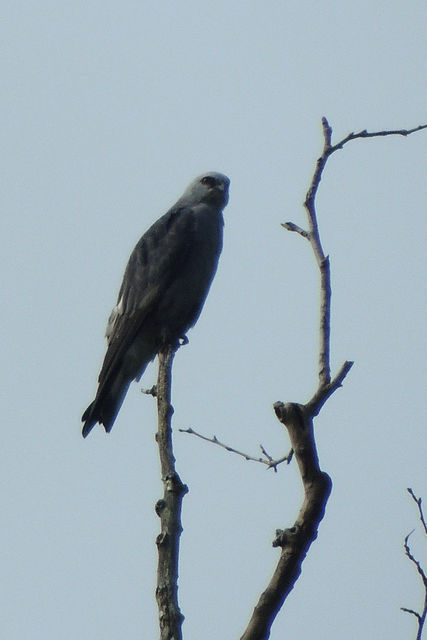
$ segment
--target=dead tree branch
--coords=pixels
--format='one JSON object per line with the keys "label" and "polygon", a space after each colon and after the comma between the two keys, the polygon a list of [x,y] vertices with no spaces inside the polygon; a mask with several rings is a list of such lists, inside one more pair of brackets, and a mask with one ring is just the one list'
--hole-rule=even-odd
{"label": "dead tree branch", "polygon": [[284,462],[290,463],[293,455],[292,449],[287,455],[277,459],[273,459],[266,451],[264,447],[260,444],[261,451],[264,457],[256,457],[240,451],[220,441],[215,435],[211,438],[210,438],[199,433],[190,427],[186,429],[179,429],[180,432],[193,435],[203,440],[219,446],[230,452],[245,458],[246,460],[261,463],[267,465],[268,468],[272,468],[277,472],[277,466]]}
{"label": "dead tree branch", "polygon": [[421,522],[423,526],[424,532],[427,536],[427,524],[423,513],[422,502],[422,498],[417,498],[412,488],[407,488],[408,493],[409,493],[417,505]]}
{"label": "dead tree branch", "polygon": [[163,498],[157,501],[155,510],[161,521],[161,531],[156,540],[158,551],[158,563],[156,597],[159,612],[160,640],[182,640],[182,623],[184,618],[180,611],[178,603],[178,571],[179,541],[182,530],[181,519],[181,510],[183,497],[188,490],[181,480],[175,468],[175,460],[173,452],[171,421],[173,410],[171,402],[172,363],[175,353],[175,348],[169,347],[159,352],[159,368],[156,392],[158,411],[158,431],[156,435],[156,440],[158,444],[162,479],[164,490]]}
{"label": "dead tree branch", "polygon": [[[401,610],[410,614],[416,618],[418,626],[417,631],[416,640],[421,640],[423,628],[427,615],[427,576],[420,563],[415,557],[412,552],[409,543],[409,538],[414,533],[414,529],[405,537],[404,544],[405,554],[413,565],[415,566],[418,573],[423,584],[424,592],[424,603],[422,612],[420,613],[412,609],[401,607]],[[427,535],[427,528],[422,507],[422,499],[417,497],[411,488],[407,488],[408,492],[416,503],[418,507],[421,522],[423,526],[424,533]]]}
{"label": "dead tree branch", "polygon": [[302,478],[305,494],[304,501],[297,519],[292,527],[284,530],[277,530],[273,546],[281,547],[281,554],[273,575],[267,587],[259,599],[247,628],[240,640],[266,640],[269,636],[272,623],[299,576],[301,572],[301,566],[311,544],[317,536],[317,528],[324,514],[326,505],[332,486],[331,478],[320,470],[314,439],[313,425],[303,406],[295,403],[285,404],[278,402],[274,407],[279,420],[286,425]]}
{"label": "dead tree branch", "polygon": [[309,241],[319,270],[320,278],[319,350],[318,357],[318,388],[307,404],[275,402],[274,409],[279,420],[287,429],[300,473],[304,489],[304,500],[296,522],[291,528],[277,531],[273,545],[281,548],[280,558],[268,586],[261,595],[241,640],[268,640],[271,626],[277,614],[301,573],[301,566],[311,544],[316,538],[319,525],[323,517],[332,486],[331,478],[320,469],[314,436],[313,421],[329,397],[341,386],[354,363],[346,360],[331,381],[330,361],[331,278],[329,257],[323,251],[318,225],[315,199],[328,158],[336,151],[352,140],[359,138],[399,135],[405,136],[427,127],[423,125],[409,130],[398,130],[369,133],[365,130],[358,133],[351,133],[336,144],[332,144],[332,130],[327,120],[322,118],[324,142],[323,152],[316,162],[315,170],[304,203],[307,216],[307,230],[291,222],[283,223],[284,228],[296,233]]}

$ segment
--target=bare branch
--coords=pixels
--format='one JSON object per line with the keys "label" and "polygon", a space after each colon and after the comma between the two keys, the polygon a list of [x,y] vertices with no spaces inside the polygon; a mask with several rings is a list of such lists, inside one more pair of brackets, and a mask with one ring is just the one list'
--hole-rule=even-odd
{"label": "bare branch", "polygon": [[320,386],[313,396],[307,404],[306,407],[310,414],[310,415],[314,417],[318,415],[321,409],[327,400],[337,389],[341,387],[344,380],[354,363],[353,361],[345,361],[336,375],[330,383],[323,386]]}
{"label": "bare branch", "polygon": [[336,151],[343,148],[347,143],[355,139],[379,137],[394,135],[406,136],[427,128],[427,124],[410,129],[388,130],[373,132],[363,130],[357,133],[352,132],[337,143],[332,145],[332,130],[326,118],[322,118],[322,125],[324,140],[323,152],[317,161],[315,169],[304,203],[308,218],[308,232],[291,222],[283,223],[282,226],[287,230],[296,232],[310,241],[320,272],[320,291],[321,295],[320,308],[320,332],[319,365],[318,373],[319,377],[319,388],[330,383],[330,363],[329,359],[330,347],[330,319],[331,287],[329,258],[325,256],[321,242],[316,213],[315,200],[316,196],[328,158]]}
{"label": "bare branch", "polygon": [[276,473],[277,471],[277,466],[283,462],[285,462],[289,465],[293,457],[294,452],[292,448],[290,450],[287,455],[286,455],[281,458],[274,460],[266,451],[262,444],[260,444],[261,451],[265,455],[269,462],[269,468],[273,468]]}
{"label": "bare branch", "polygon": [[317,161],[315,171],[304,202],[304,206],[307,212],[309,232],[309,239],[320,273],[320,332],[318,366],[319,386],[330,384],[330,319],[331,297],[330,265],[329,257],[325,256],[321,242],[316,213],[315,199],[325,165],[330,154],[328,153],[332,132],[327,121],[324,117],[322,123],[325,142],[323,152]]}
{"label": "bare branch", "polygon": [[282,225],[286,230],[298,233],[298,234],[307,239],[309,238],[309,233],[294,223],[292,222],[285,222],[287,223],[282,223]]}
{"label": "bare branch", "polygon": [[423,124],[411,129],[388,130],[384,130],[375,132],[368,132],[367,130],[363,130],[357,133],[353,132],[349,134],[339,142],[334,145],[330,145],[330,139],[329,144],[330,153],[343,148],[345,144],[351,141],[356,139],[378,137],[383,137],[395,135],[399,135],[405,137],[411,134],[427,128],[427,124]]}
{"label": "bare branch", "polygon": [[399,608],[403,611],[413,615],[417,618],[417,619],[419,623],[421,618],[420,614],[415,611],[411,609],[404,607]]}
{"label": "bare branch", "polygon": [[264,640],[269,637],[272,624],[285,599],[292,589],[301,572],[301,566],[310,546],[317,536],[317,528],[324,514],[326,505],[332,486],[331,478],[320,470],[315,445],[312,421],[306,414],[302,405],[291,403],[285,405],[279,402],[274,405],[277,417],[287,428],[303,482],[305,499],[295,524],[289,529],[277,530],[273,546],[281,548],[280,558],[269,584],[261,596],[241,640]]}
{"label": "bare branch", "polygon": [[[418,622],[418,626],[416,640],[421,640],[424,624],[427,617],[427,576],[420,563],[415,557],[412,552],[409,543],[409,538],[415,532],[413,530],[405,536],[404,543],[405,554],[413,565],[414,565],[422,581],[424,589],[424,603],[423,610],[420,614],[412,609],[401,607],[401,610],[415,616]],[[422,503],[421,498],[418,499],[412,489],[408,488],[407,490],[418,506],[421,521],[425,532],[426,532],[426,528],[424,516],[421,504]]]}
{"label": "bare branch", "polygon": [[327,255],[319,264],[321,284],[320,289],[320,336],[319,359],[319,379],[321,385],[328,385],[330,382],[330,321],[331,295],[330,268],[329,258]]}
{"label": "bare branch", "polygon": [[418,507],[421,523],[422,521],[423,528],[426,535],[427,535],[427,526],[423,512],[422,505],[422,500],[421,498],[417,498],[412,488],[407,488],[408,492],[416,503]]}
{"label": "bare branch", "polygon": [[409,537],[413,534],[414,530],[413,530],[405,537],[404,546],[406,555],[410,560],[416,567],[425,587],[427,588],[427,577],[425,573],[420,564],[413,555],[410,548],[409,543]]}
{"label": "bare branch", "polygon": [[[332,130],[326,118],[322,118],[324,142],[322,154],[317,160],[314,173],[304,203],[308,219],[308,232],[292,222],[283,223],[283,227],[309,240],[320,272],[320,335],[318,361],[318,388],[308,404],[275,402],[274,409],[279,420],[287,428],[304,487],[305,499],[293,528],[278,531],[273,545],[281,547],[281,555],[270,582],[260,598],[241,640],[265,640],[269,637],[271,626],[277,614],[300,574],[302,563],[310,546],[317,536],[317,530],[324,515],[332,484],[330,477],[320,469],[314,437],[313,420],[332,393],[341,386],[354,362],[345,361],[331,382],[330,363],[330,340],[331,284],[329,257],[325,255],[321,242],[316,211],[315,200],[325,166],[330,155],[353,139],[391,135],[406,135],[427,128],[425,124],[410,130],[383,131],[372,133],[365,131],[350,134],[336,145],[332,145]],[[421,567],[414,558],[420,574]]]}
{"label": "bare branch", "polygon": [[215,435],[211,438],[210,438],[199,433],[190,427],[186,429],[179,429],[180,432],[193,435],[203,440],[219,446],[232,453],[239,455],[247,460],[264,464],[269,468],[273,468],[276,472],[278,465],[284,462],[290,463],[293,455],[292,449],[287,455],[277,459],[274,459],[265,452],[264,446],[260,445],[261,450],[265,458],[252,456],[246,453],[240,451],[218,440],[218,439]]}
{"label": "bare branch", "polygon": [[179,541],[182,530],[181,519],[181,510],[183,497],[188,489],[182,482],[175,468],[175,460],[173,452],[171,421],[173,410],[171,402],[172,363],[175,353],[175,348],[169,347],[159,352],[159,368],[156,392],[158,412],[158,431],[156,435],[159,451],[162,480],[164,488],[163,498],[157,501],[155,510],[161,521],[161,532],[157,537],[156,542],[158,549],[158,563],[156,597],[159,611],[160,640],[182,640],[182,623],[184,618],[180,611],[178,603],[178,569]]}

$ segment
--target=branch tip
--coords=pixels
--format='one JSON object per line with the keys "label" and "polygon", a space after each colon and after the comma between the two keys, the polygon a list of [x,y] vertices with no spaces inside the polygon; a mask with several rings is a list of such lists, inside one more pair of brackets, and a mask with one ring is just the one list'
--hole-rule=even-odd
{"label": "branch tip", "polygon": [[287,222],[285,223],[281,223],[281,226],[285,228],[286,230],[298,233],[298,234],[307,239],[309,239],[309,233],[294,223],[292,222]]}
{"label": "branch tip", "polygon": [[326,117],[322,117],[322,126],[325,143],[325,147],[324,148],[325,150],[331,147],[332,130]]}

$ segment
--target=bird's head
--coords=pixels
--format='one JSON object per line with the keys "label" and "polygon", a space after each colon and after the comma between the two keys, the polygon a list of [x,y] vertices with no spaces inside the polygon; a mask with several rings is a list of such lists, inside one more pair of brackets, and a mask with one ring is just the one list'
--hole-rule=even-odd
{"label": "bird's head", "polygon": [[190,184],[184,193],[182,199],[186,204],[191,205],[202,203],[210,204],[218,207],[222,209],[226,206],[229,196],[228,192],[230,181],[228,177],[223,174],[215,172],[210,172],[200,175],[194,180]]}

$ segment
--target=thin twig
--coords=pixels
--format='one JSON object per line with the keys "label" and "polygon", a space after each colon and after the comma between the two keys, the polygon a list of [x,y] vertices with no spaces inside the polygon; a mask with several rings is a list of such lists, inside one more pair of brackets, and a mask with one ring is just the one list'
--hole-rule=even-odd
{"label": "thin twig", "polygon": [[419,511],[420,519],[422,523],[425,534],[427,535],[427,524],[423,513],[422,504],[422,498],[417,498],[412,488],[407,488],[408,492],[416,503]]}
{"label": "thin twig", "polygon": [[292,449],[287,455],[277,459],[274,459],[266,453],[264,446],[260,445],[261,450],[265,457],[266,458],[252,456],[236,449],[220,441],[215,435],[211,438],[200,434],[190,427],[185,429],[179,429],[180,432],[189,434],[216,445],[232,453],[239,455],[249,461],[252,461],[264,464],[269,468],[273,468],[276,472],[278,465],[284,462],[290,463],[293,455]]}
{"label": "thin twig", "polygon": [[309,233],[294,223],[292,222],[285,222],[287,223],[282,223],[282,225],[286,230],[298,233],[298,234],[307,239],[309,238]]}
{"label": "thin twig", "polygon": [[292,448],[290,450],[287,455],[275,460],[269,455],[261,443],[260,448],[263,454],[268,459],[269,463],[269,467],[274,469],[275,472],[277,472],[277,466],[283,462],[285,462],[289,465],[293,457],[294,452]]}
{"label": "thin twig", "polygon": [[403,611],[413,615],[417,618],[417,619],[419,623],[421,618],[420,614],[415,611],[411,609],[404,607],[399,608]]}
{"label": "thin twig", "polygon": [[427,578],[426,574],[420,564],[413,555],[409,545],[409,537],[414,533],[414,529],[405,537],[404,546],[406,555],[410,560],[416,567],[425,587],[427,588]]}
{"label": "thin twig", "polygon": [[374,132],[368,132],[367,130],[363,130],[357,133],[353,132],[349,134],[339,142],[334,145],[330,145],[330,154],[339,149],[342,149],[344,145],[353,140],[358,139],[368,138],[375,137],[382,137],[396,135],[404,136],[405,137],[411,134],[427,128],[427,123],[411,129],[385,130]]}
{"label": "thin twig", "polygon": [[353,361],[345,361],[332,381],[324,386],[320,386],[306,405],[306,408],[312,417],[314,417],[318,415],[321,409],[327,400],[337,389],[341,387],[344,380],[354,363]]}
{"label": "thin twig", "polygon": [[151,388],[147,389],[148,388],[142,388],[140,389],[141,393],[155,397],[157,397],[157,385],[154,384]]}

